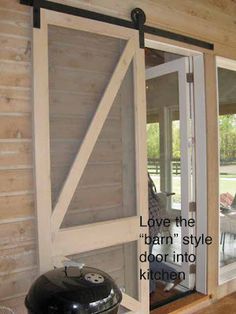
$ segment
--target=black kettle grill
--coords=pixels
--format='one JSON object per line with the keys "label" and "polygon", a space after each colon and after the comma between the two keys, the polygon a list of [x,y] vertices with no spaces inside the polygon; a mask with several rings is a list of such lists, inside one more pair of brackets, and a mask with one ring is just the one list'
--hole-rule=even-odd
{"label": "black kettle grill", "polygon": [[104,272],[94,268],[88,267],[79,268],[77,267],[64,267],[62,268],[54,269],[40,276],[32,285],[25,300],[25,304],[29,314],[93,314],[91,313],[117,314],[120,303],[122,299],[122,295],[120,290],[110,276]]}

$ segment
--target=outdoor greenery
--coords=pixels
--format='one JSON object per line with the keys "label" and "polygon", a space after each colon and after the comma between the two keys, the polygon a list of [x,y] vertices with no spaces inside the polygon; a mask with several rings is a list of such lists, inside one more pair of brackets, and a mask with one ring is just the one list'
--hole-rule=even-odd
{"label": "outdoor greenery", "polygon": [[147,125],[147,152],[148,158],[160,158],[160,150],[159,127],[159,123],[152,123]]}
{"label": "outdoor greenery", "polygon": [[[219,117],[219,124],[220,146],[220,156],[222,161],[236,161],[236,114],[232,115],[223,115]],[[160,142],[159,135],[160,137],[159,123],[152,123],[147,125],[147,138],[148,158],[160,158]],[[180,150],[179,121],[172,121],[172,159],[180,159]]]}
{"label": "outdoor greenery", "polygon": [[[159,123],[152,123],[147,125],[147,140],[148,158],[160,158],[160,142],[159,135],[160,137]],[[180,160],[180,146],[179,125],[179,121],[173,121],[172,124],[172,159],[175,159]]]}
{"label": "outdoor greenery", "polygon": [[219,120],[219,124],[220,144],[220,155],[221,161],[228,160],[235,160],[236,162],[236,114],[232,115],[224,115],[220,116]]}
{"label": "outdoor greenery", "polygon": [[[227,192],[233,195],[235,194],[236,174],[236,114],[229,115],[221,115],[219,118],[219,136],[220,144],[219,142],[221,163],[220,186],[220,192],[223,193]],[[159,123],[152,123],[147,125],[147,136],[148,158],[160,158],[160,136]],[[180,136],[179,121],[172,121],[172,159],[176,160],[180,160]],[[173,199],[176,203],[180,202],[180,175],[176,176],[173,171],[172,182],[172,189],[176,194]],[[160,188],[160,175],[154,172],[152,175],[153,179],[159,191]]]}

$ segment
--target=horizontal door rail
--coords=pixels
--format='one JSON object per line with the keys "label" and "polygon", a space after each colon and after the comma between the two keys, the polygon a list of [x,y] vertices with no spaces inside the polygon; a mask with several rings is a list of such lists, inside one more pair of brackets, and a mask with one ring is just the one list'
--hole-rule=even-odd
{"label": "horizontal door rail", "polygon": [[127,28],[138,29],[140,36],[140,47],[143,48],[145,47],[144,38],[144,33],[151,34],[170,39],[199,47],[210,50],[214,50],[214,44],[191,37],[158,28],[146,25],[145,26],[146,17],[144,11],[139,8],[132,9],[131,16],[132,21],[130,21],[96,12],[83,9],[62,4],[54,2],[43,0],[20,0],[20,3],[24,5],[33,6],[33,26],[36,28],[40,28],[40,8],[44,9],[51,10],[71,15],[78,16],[112,24],[122,26]]}
{"label": "horizontal door rail", "polygon": [[[139,221],[140,218],[137,215],[132,217],[117,219],[85,225],[80,226],[61,229],[55,234],[55,238],[52,246],[53,256],[66,256],[103,248],[113,246],[138,240],[140,232]],[[78,241],[79,243],[79,250],[78,247]]]}

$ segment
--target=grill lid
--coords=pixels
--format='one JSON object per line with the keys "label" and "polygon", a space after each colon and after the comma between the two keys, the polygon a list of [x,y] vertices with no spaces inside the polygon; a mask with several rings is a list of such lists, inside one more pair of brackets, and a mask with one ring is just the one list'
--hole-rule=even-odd
{"label": "grill lid", "polygon": [[25,301],[26,307],[34,313],[38,314],[53,313],[82,314],[100,313],[111,309],[119,304],[122,299],[122,294],[112,278],[104,272],[95,268],[87,267],[80,268],[76,267],[65,267],[52,270],[42,275],[34,282],[29,291]]}

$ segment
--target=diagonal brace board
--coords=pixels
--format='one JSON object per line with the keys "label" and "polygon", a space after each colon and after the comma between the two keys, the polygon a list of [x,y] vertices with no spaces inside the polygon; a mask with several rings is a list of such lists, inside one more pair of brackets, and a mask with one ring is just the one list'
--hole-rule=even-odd
{"label": "diagonal brace board", "polygon": [[133,57],[135,53],[135,38],[133,37],[128,41],[109,82],[103,95],[96,111],[89,126],[85,136],[66,179],[63,186],[51,217],[51,222],[52,232],[57,232],[59,229],[70,203],[84,170],[95,144],[104,124],[105,121],[113,103],[126,73]]}
{"label": "diagonal brace board", "polygon": [[94,250],[106,247],[113,246],[128,242],[137,241],[140,232],[139,225],[139,216],[133,216],[135,217],[124,218],[95,223],[93,223],[91,227],[90,224],[77,227],[73,227],[69,228],[61,229],[56,233],[54,243],[53,241],[52,250],[53,256],[66,256],[80,253]]}
{"label": "diagonal brace board", "polygon": [[139,313],[139,311],[141,307],[141,303],[135,299],[131,297],[127,294],[123,292],[122,293],[122,300],[121,305],[132,311],[134,313]]}

